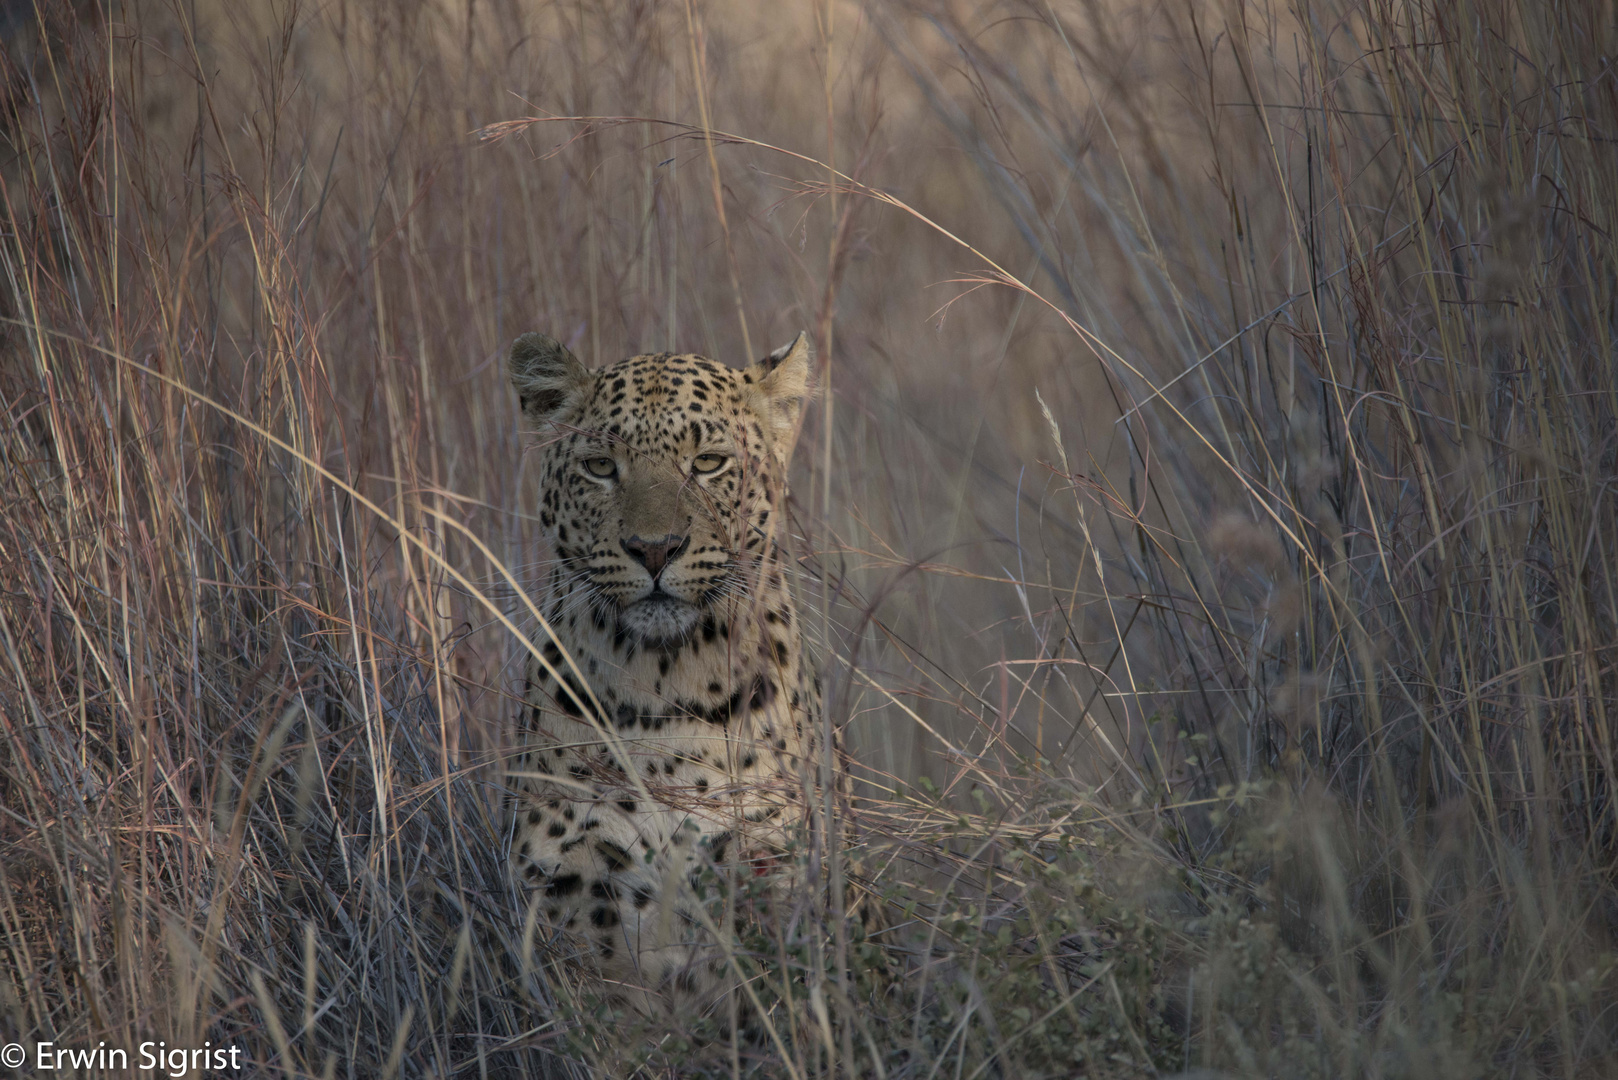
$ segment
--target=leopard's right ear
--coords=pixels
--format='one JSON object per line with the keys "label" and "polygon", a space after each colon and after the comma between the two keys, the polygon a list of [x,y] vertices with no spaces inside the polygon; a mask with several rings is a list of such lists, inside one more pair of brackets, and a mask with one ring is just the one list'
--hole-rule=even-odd
{"label": "leopard's right ear", "polygon": [[508,372],[521,402],[524,416],[535,429],[558,419],[581,400],[591,383],[593,376],[565,345],[544,334],[531,332],[522,334],[512,343],[508,358]]}

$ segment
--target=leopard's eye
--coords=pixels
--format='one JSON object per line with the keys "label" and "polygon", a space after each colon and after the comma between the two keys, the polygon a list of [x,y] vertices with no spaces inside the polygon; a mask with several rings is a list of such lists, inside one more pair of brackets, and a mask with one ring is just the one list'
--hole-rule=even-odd
{"label": "leopard's eye", "polygon": [[611,457],[603,456],[599,456],[585,459],[583,463],[586,470],[590,475],[599,478],[609,478],[616,474],[616,463]]}
{"label": "leopard's eye", "polygon": [[725,455],[716,453],[705,453],[695,457],[692,465],[693,471],[699,474],[713,473],[722,468],[728,459]]}

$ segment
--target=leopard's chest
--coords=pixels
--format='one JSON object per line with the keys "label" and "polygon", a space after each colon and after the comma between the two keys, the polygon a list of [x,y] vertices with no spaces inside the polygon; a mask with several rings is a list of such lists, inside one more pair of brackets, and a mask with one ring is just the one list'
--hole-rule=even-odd
{"label": "leopard's chest", "polygon": [[787,754],[801,747],[806,718],[814,711],[796,671],[674,672],[657,678],[613,683],[589,682],[584,693],[579,692],[580,681],[569,667],[562,667],[560,681],[535,660],[529,671],[525,737],[570,746],[573,754],[588,747],[591,757],[621,765],[625,755],[634,760],[653,758],[675,764],[700,765],[742,776],[757,763],[746,761],[748,747],[765,747]]}
{"label": "leopard's chest", "polygon": [[[654,851],[689,832],[701,837],[740,831],[769,847],[785,846],[797,815],[792,812],[813,727],[814,701],[796,665],[740,665],[718,648],[677,657],[651,656],[638,665],[613,665],[587,640],[570,647],[571,665],[554,649],[555,660],[531,659],[519,789],[572,810],[582,832],[607,828],[607,818],[624,818],[635,846]],[[544,829],[543,838],[577,839],[570,820]],[[619,827],[601,835],[627,832]]]}

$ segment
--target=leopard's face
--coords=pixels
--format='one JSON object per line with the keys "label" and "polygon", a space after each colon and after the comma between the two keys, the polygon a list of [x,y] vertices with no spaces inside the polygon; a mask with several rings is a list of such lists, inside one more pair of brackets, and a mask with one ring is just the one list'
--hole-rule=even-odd
{"label": "leopard's face", "polygon": [[512,349],[511,370],[527,416],[543,436],[540,519],[557,562],[554,581],[565,604],[587,615],[599,627],[648,647],[670,647],[690,637],[717,606],[742,601],[755,593],[764,558],[773,555],[787,453],[807,380],[808,350],[803,338],[747,369],[740,371],[694,355],[641,355],[591,373],[560,345],[539,335],[524,335]]}

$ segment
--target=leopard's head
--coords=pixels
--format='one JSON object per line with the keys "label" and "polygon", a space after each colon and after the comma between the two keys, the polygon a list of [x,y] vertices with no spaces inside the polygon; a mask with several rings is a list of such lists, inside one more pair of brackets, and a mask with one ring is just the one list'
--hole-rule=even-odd
{"label": "leopard's head", "polygon": [[566,603],[586,610],[597,627],[648,647],[672,646],[688,638],[714,608],[754,598],[785,527],[777,513],[784,501],[787,466],[809,384],[812,355],[805,334],[746,369],[737,370],[696,355],[636,355],[600,370],[590,371],[562,344],[542,334],[527,333],[512,343],[508,367],[528,423],[541,438],[541,522],[557,562],[556,582]]}

